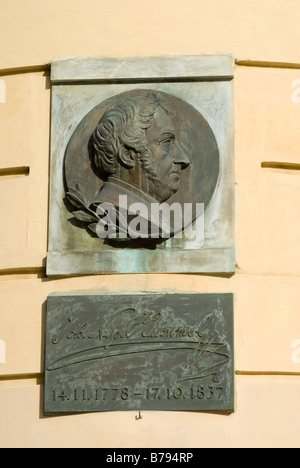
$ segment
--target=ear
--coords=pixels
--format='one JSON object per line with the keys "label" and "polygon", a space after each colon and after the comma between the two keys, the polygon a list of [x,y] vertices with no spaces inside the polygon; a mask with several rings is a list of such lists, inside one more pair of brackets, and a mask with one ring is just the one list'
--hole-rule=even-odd
{"label": "ear", "polygon": [[129,169],[133,169],[135,167],[136,163],[136,151],[123,145],[121,145],[118,151],[118,156],[121,164],[127,168]]}

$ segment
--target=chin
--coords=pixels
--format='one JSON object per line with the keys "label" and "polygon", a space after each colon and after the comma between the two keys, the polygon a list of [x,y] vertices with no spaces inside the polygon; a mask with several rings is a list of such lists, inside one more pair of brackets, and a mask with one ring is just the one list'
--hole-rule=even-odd
{"label": "chin", "polygon": [[178,191],[180,185],[180,181],[177,177],[176,180],[172,179],[167,182],[163,185],[161,180],[159,184],[156,184],[155,190],[153,195],[159,203],[161,203],[165,202],[170,198]]}
{"label": "chin", "polygon": [[178,186],[176,187],[169,187],[169,189],[167,193],[166,190],[163,194],[159,194],[161,195],[156,198],[160,201],[158,202],[161,203],[165,202],[171,198],[178,190]]}
{"label": "chin", "polygon": [[169,189],[171,194],[170,196],[177,192],[179,188],[179,180],[175,182],[173,182],[173,183],[169,185]]}

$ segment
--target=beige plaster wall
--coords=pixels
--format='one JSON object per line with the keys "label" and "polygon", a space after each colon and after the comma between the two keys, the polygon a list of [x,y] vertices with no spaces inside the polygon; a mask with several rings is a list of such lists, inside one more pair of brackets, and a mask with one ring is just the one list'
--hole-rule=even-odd
{"label": "beige plaster wall", "polygon": [[[0,447],[250,447],[299,447],[300,341],[300,263],[299,222],[300,184],[299,158],[300,74],[299,55],[300,31],[298,23],[300,8],[298,0],[230,0],[184,0],[151,0],[144,2],[133,0],[25,0],[0,0],[0,155]],[[44,269],[47,243],[50,89],[48,73],[27,69],[6,71],[2,69],[47,64],[54,57],[81,55],[123,56],[214,53],[231,52],[239,59],[250,59],[256,67],[235,66],[236,183],[237,213],[236,235],[237,245],[237,274],[230,278],[199,275],[116,275],[53,279],[46,278]],[[196,292],[235,292],[236,413],[230,416],[190,413],[143,413],[143,419],[136,422],[134,413],[109,413],[45,418],[42,413],[43,355],[46,296],[53,291],[97,290],[101,293],[137,291]],[[29,175],[11,175],[6,168],[19,168],[30,167]],[[261,67],[260,61],[270,62],[268,67]],[[269,168],[262,167],[262,163],[275,163]],[[284,167],[278,163],[292,163]]]}
{"label": "beige plaster wall", "polygon": [[1,11],[0,28],[3,38],[0,45],[0,55],[3,68],[33,65],[48,62],[51,58],[78,55],[130,56],[143,55],[216,53],[229,52],[243,59],[263,60],[293,62],[299,61],[299,2],[295,0],[230,0],[212,0],[208,2],[201,0],[111,0],[109,2],[94,0],[11,0],[1,0]]}

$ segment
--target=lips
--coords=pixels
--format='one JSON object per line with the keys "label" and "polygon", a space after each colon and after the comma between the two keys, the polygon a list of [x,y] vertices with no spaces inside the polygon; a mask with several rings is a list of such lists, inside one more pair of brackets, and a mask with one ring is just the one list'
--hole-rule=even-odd
{"label": "lips", "polygon": [[181,175],[180,171],[172,171],[171,174],[172,175],[176,176],[179,180]]}

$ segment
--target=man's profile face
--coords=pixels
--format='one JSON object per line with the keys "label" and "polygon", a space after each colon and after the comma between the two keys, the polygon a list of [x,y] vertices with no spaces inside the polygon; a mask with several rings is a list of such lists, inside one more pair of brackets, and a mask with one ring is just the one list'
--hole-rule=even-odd
{"label": "man's profile face", "polygon": [[145,131],[148,144],[151,170],[156,174],[156,179],[153,183],[152,194],[159,202],[167,201],[179,188],[181,173],[182,170],[190,166],[191,162],[183,148],[179,144],[176,138],[175,129],[171,116],[163,107],[159,106],[157,110],[151,127]]}

